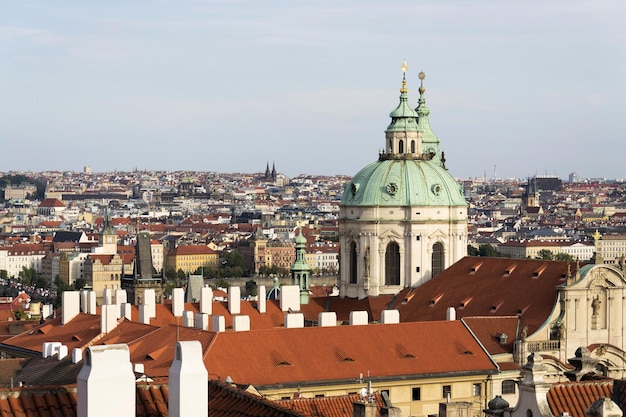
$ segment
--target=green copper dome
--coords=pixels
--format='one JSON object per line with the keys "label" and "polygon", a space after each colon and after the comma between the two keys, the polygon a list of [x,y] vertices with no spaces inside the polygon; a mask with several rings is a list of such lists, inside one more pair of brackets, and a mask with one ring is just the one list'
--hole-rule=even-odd
{"label": "green copper dome", "polygon": [[439,161],[411,159],[388,159],[371,163],[354,176],[351,182],[347,184],[341,202],[341,206],[467,206],[461,187],[448,172]]}

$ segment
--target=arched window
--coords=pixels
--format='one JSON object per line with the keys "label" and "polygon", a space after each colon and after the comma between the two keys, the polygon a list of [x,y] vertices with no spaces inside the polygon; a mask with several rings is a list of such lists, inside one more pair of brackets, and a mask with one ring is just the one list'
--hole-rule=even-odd
{"label": "arched window", "polygon": [[358,283],[357,282],[357,254],[356,243],[352,242],[350,246],[350,256],[349,283],[354,284]]}
{"label": "arched window", "polygon": [[411,153],[415,153],[416,152],[415,147],[415,141],[413,141],[415,140],[411,141]]}
{"label": "arched window", "polygon": [[399,153],[404,153],[404,142],[405,141],[401,140],[399,142]]}
{"label": "arched window", "polygon": [[400,285],[400,257],[399,248],[398,243],[392,242],[387,245],[385,256],[385,285]]}
{"label": "arched window", "polygon": [[393,153],[393,142],[390,138],[389,143],[389,152],[392,153]]}
{"label": "arched window", "polygon": [[442,243],[438,242],[433,245],[432,250],[432,262],[431,269],[432,273],[431,277],[435,277],[444,270],[444,248]]}

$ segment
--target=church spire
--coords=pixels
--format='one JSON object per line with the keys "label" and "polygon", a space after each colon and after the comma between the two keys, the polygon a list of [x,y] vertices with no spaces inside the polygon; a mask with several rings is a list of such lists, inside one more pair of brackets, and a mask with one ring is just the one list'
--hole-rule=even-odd
{"label": "church spire", "polygon": [[419,139],[417,121],[417,113],[412,109],[408,103],[408,92],[406,80],[406,72],[408,68],[405,60],[401,67],[403,74],[402,85],[400,89],[400,101],[398,105],[390,114],[392,120],[386,130],[386,140],[385,153],[380,157],[384,159],[406,158],[407,154],[417,157],[421,154],[421,145]]}
{"label": "church spire", "polygon": [[420,131],[422,140],[422,148],[424,153],[431,155],[434,160],[439,160],[439,140],[435,133],[432,130],[429,120],[430,109],[426,106],[425,91],[423,83],[425,76],[424,72],[420,72],[418,76],[420,80],[420,84],[419,91],[420,95],[418,105],[415,109],[417,116],[417,120],[418,130]]}

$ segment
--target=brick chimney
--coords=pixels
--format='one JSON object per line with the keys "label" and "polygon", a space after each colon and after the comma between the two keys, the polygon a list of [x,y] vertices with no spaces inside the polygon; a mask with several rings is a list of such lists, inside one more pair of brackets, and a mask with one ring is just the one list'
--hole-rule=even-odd
{"label": "brick chimney", "polygon": [[233,316],[233,331],[249,331],[250,329],[250,317],[247,315],[241,315],[237,316]]}
{"label": "brick chimney", "polygon": [[336,312],[320,312],[318,316],[318,325],[321,327],[333,327],[337,325],[337,316]]}
{"label": "brick chimney", "polygon": [[284,327],[287,328],[303,328],[304,326],[304,315],[301,313],[289,313],[285,315],[284,320]]}
{"label": "brick chimney", "polygon": [[266,313],[266,287],[262,285],[258,287],[258,302],[257,306],[259,313],[263,314]]}
{"label": "brick chimney", "polygon": [[383,310],[381,314],[381,323],[386,324],[396,324],[400,322],[400,318],[399,311],[397,310]]}
{"label": "brick chimney", "polygon": [[209,287],[204,287],[201,289],[200,300],[200,312],[210,315],[212,314],[213,290]]}
{"label": "brick chimney", "polygon": [[101,333],[109,333],[116,327],[118,323],[119,315],[120,311],[118,306],[114,304],[110,305],[101,305]]}
{"label": "brick chimney", "polygon": [[293,311],[300,311],[300,287],[297,285],[285,285],[281,286],[280,297],[280,305],[281,311],[286,312],[290,310]]}
{"label": "brick chimney", "polygon": [[169,398],[168,411],[170,417],[208,417],[208,373],[202,359],[203,355],[201,342],[197,341],[179,341],[176,346],[174,359],[169,370]]}
{"label": "brick chimney", "polygon": [[349,321],[350,325],[367,325],[369,321],[368,319],[368,315],[367,311],[352,311],[351,313],[350,311]]}
{"label": "brick chimney", "polygon": [[84,364],[77,378],[77,417],[135,417],[136,411],[136,398],[135,377],[130,360],[129,346],[123,344],[92,346],[85,351]]}

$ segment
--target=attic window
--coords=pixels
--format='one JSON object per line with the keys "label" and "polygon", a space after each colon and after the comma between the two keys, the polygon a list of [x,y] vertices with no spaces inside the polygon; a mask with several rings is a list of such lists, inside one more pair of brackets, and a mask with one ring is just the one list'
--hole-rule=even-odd
{"label": "attic window", "polygon": [[510,276],[510,275],[515,269],[517,265],[518,264],[514,264],[505,269],[505,271],[504,276],[506,277]]}
{"label": "attic window", "polygon": [[438,301],[442,298],[444,294],[442,293],[438,293],[440,294],[435,295],[430,301],[429,307],[432,307],[436,305]]}
{"label": "attic window", "polygon": [[495,313],[500,307],[503,304],[503,300],[500,300],[500,301],[491,306],[490,313]]}
{"label": "attic window", "polygon": [[73,335],[72,338],[72,340],[77,341],[81,341],[82,339],[77,335]]}
{"label": "attic window", "polygon": [[344,352],[340,350],[338,350],[335,352],[338,359],[338,362],[355,362],[355,359],[348,355]]}
{"label": "attic window", "polygon": [[471,351],[467,350],[463,352],[463,355],[471,355],[475,354]]}
{"label": "attic window", "polygon": [[548,266],[544,265],[536,269],[533,273],[533,278],[538,278],[544,271],[547,267]]}
{"label": "attic window", "polygon": [[463,309],[472,299],[472,297],[468,297],[466,298],[460,302],[459,307],[459,309]]}
{"label": "attic window", "polygon": [[517,310],[516,315],[521,315],[527,310],[529,306],[527,306],[525,307]]}
{"label": "attic window", "polygon": [[283,357],[280,353],[276,352],[275,351],[272,355],[273,366],[276,367],[281,367],[294,366],[290,362]]}
{"label": "attic window", "polygon": [[476,271],[482,266],[482,262],[480,263],[478,263],[471,267],[470,272],[469,274],[471,275],[475,274]]}
{"label": "attic window", "polygon": [[410,354],[405,354],[405,355],[400,357],[400,359],[416,359],[416,355],[415,357],[414,355],[409,353]]}

